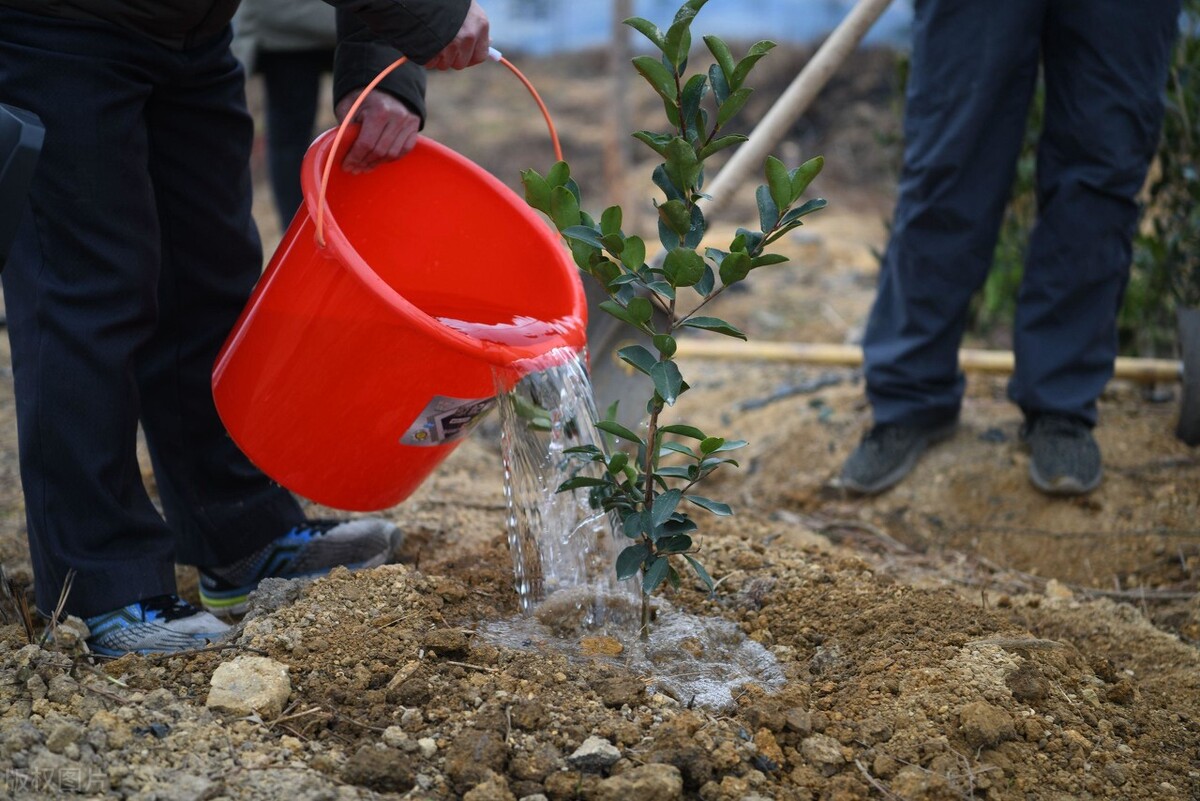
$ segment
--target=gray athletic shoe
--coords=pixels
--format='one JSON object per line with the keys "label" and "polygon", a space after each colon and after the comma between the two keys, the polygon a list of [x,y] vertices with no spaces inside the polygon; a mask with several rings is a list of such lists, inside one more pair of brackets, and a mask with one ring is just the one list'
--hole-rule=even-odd
{"label": "gray athletic shoe", "polygon": [[1020,436],[1031,452],[1029,475],[1034,486],[1046,494],[1064,496],[1082,495],[1092,491],[1100,484],[1102,477],[1101,453],[1088,424],[1078,418],[1054,413],[1043,413],[1035,416],[1023,426]]}
{"label": "gray athletic shoe", "polygon": [[857,494],[870,495],[879,493],[895,485],[912,470],[921,454],[930,446],[951,437],[957,429],[957,419],[928,426],[881,424],[873,426],[844,464],[840,476],[841,486]]}
{"label": "gray athletic shoe", "polygon": [[99,655],[116,657],[131,653],[143,654],[181,652],[201,648],[219,639],[230,630],[230,626],[208,613],[197,609],[174,595],[164,595],[137,602],[85,620],[90,632],[88,644],[91,651]]}

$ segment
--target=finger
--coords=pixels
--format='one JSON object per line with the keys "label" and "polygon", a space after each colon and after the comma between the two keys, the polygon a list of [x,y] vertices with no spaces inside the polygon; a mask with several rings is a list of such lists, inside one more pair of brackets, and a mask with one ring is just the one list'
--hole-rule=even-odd
{"label": "finger", "polygon": [[360,109],[359,119],[361,123],[360,131],[343,162],[343,166],[348,172],[355,173],[366,171],[375,160],[375,152],[377,148],[377,144],[385,126],[384,121],[371,109]]}

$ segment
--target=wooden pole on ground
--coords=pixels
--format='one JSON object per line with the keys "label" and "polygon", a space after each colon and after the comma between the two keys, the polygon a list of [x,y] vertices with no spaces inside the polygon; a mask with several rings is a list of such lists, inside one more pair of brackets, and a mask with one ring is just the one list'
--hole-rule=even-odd
{"label": "wooden pole on ground", "polygon": [[[760,361],[847,367],[861,367],[863,360],[862,350],[860,346],[810,343],[710,341],[687,338],[679,340],[676,357],[682,359]],[[1115,366],[1114,378],[1140,383],[1174,382],[1180,380],[1182,375],[1182,363],[1176,360],[1117,357]],[[966,372],[998,374],[1010,374],[1015,366],[1012,352],[963,349],[959,351],[960,368]]]}

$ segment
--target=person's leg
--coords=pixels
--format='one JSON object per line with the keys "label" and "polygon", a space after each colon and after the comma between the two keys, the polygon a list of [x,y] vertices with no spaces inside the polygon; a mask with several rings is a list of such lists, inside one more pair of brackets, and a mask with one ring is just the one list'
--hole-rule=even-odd
{"label": "person's leg", "polygon": [[160,227],[161,275],[157,288],[158,324],[137,355],[137,378],[142,400],[142,421],[153,462],[165,516],[177,538],[177,558],[183,563],[209,567],[231,563],[262,547],[305,519],[294,498],[256,469],[229,438],[217,414],[211,394],[211,368],[261,272],[262,253],[251,213],[250,149],[254,127],[245,105],[243,72],[223,38],[176,54],[173,68],[146,102],[148,163]]}
{"label": "person's leg", "polygon": [[1162,97],[1171,43],[1177,31],[1180,0],[1131,3],[1118,0],[1088,2],[1052,2],[1043,42],[1046,86],[1045,122],[1038,152],[1039,219],[1032,235],[1018,302],[1014,336],[1016,370],[1009,388],[1010,397],[1028,414],[1055,412],[1095,424],[1097,399],[1112,374],[1117,345],[1116,318],[1129,274],[1132,240],[1138,216],[1136,198],[1158,143],[1163,111]]}
{"label": "person's leg", "polygon": [[863,340],[866,388],[875,424],[844,463],[839,480],[844,489],[871,495],[891,487],[909,473],[926,447],[953,434],[965,385],[956,359],[972,294],[981,286],[991,265],[998,227],[1009,195],[1038,67],[1038,39],[1047,0],[1014,0],[998,3],[964,0],[919,0],[915,7],[914,44],[905,115],[906,149],[892,233],[881,269],[879,286]]}
{"label": "person's leg", "polygon": [[905,118],[905,156],[892,232],[864,340],[867,392],[877,424],[930,425],[957,417],[964,385],[956,354],[965,328],[970,297],[981,286],[990,267],[999,224],[1009,195],[1037,74],[1040,33],[1047,0],[1011,0],[1001,3],[972,0],[919,0],[915,10],[913,52]]}
{"label": "person's leg", "polygon": [[25,217],[3,274],[14,374],[21,471],[38,609],[52,612],[69,571],[76,572],[66,611],[85,617],[175,590],[172,537],[145,491],[135,451],[140,399],[134,363],[154,329],[159,240],[153,190],[145,171],[147,145],[142,110],[151,93],[155,50],[110,26],[62,21],[0,8],[0,100],[35,111],[45,124],[46,134]]}
{"label": "person's leg", "polygon": [[332,69],[333,52],[328,50],[303,50],[299,51],[263,51],[258,54],[258,70],[263,76],[266,100],[266,125],[268,168],[275,203],[281,227],[286,229],[303,200],[300,179],[302,161],[312,140],[319,102],[321,77]]}

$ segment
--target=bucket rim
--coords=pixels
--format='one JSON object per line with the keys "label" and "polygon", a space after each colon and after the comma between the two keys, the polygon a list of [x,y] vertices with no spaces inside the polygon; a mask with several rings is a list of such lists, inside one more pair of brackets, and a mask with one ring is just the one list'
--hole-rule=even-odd
{"label": "bucket rim", "polygon": [[[396,311],[405,322],[452,348],[501,368],[511,368],[514,362],[534,361],[554,351],[565,348],[579,352],[586,344],[587,305],[581,281],[562,244],[550,234],[549,227],[524,202],[512,204],[516,213],[528,222],[533,235],[544,240],[550,253],[554,253],[566,273],[570,308],[568,313],[548,322],[578,322],[561,332],[555,331],[536,343],[527,345],[501,343],[479,338],[446,325],[408,300],[379,276],[360,255],[340,226],[332,206],[326,205],[323,226],[324,246],[316,241],[314,224],[323,170],[338,129],[333,128],[318,136],[310,146],[304,158],[301,178],[307,227],[312,229],[313,247],[328,252],[329,257],[347,270],[379,301]],[[488,190],[502,197],[514,194],[511,189],[474,162],[450,148],[420,134],[413,150],[425,150],[466,170]],[[339,161],[356,137],[348,136],[343,142],[338,155]],[[341,171],[340,164],[335,164],[331,175]]]}

